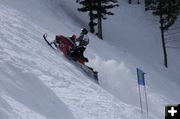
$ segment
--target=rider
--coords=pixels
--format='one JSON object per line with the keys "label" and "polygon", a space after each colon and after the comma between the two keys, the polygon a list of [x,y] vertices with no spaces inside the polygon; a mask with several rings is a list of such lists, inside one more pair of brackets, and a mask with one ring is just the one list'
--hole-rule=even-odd
{"label": "rider", "polygon": [[85,50],[87,45],[89,44],[89,40],[88,35],[87,37],[88,32],[86,28],[82,28],[81,31],[80,35],[77,39],[76,36],[74,34],[69,38],[73,41],[74,41],[75,44],[74,47],[73,46],[70,50],[71,55],[74,57],[78,56],[77,55],[77,53],[79,53],[83,59],[84,61],[88,62],[88,59],[84,57],[83,53],[84,53]]}

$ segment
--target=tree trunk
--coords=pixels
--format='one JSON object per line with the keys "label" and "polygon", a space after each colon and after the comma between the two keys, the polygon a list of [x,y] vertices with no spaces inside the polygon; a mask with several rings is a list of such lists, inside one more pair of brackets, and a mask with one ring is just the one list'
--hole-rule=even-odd
{"label": "tree trunk", "polygon": [[102,29],[102,19],[100,18],[98,18],[98,37],[103,40]]}
{"label": "tree trunk", "polygon": [[166,68],[168,67],[167,60],[167,55],[165,43],[164,32],[164,26],[163,28],[164,24],[163,15],[162,11],[163,13],[162,8],[162,0],[160,0],[160,23],[161,27],[160,25],[161,32],[162,44],[163,48],[164,60],[164,64]]}
{"label": "tree trunk", "polygon": [[91,34],[92,33],[94,33],[95,32],[93,19],[92,14],[93,14],[91,9],[89,13],[90,20],[89,25]]}
{"label": "tree trunk", "polygon": [[98,37],[103,40],[102,29],[102,24],[101,11],[101,1],[99,0],[98,3],[99,10],[98,11]]}

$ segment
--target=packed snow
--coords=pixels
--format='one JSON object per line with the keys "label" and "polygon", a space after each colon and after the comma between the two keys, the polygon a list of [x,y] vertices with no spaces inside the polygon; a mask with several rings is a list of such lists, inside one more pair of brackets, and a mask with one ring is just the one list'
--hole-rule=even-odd
{"label": "packed snow", "polygon": [[[85,52],[85,56],[89,58],[88,66],[92,67],[99,72],[99,85],[96,84],[78,68],[71,62],[65,58],[61,52],[52,50],[43,40],[42,35],[47,32],[49,41],[54,40],[56,34],[62,34],[69,37],[72,33],[79,34],[81,27],[87,26],[87,14],[82,13],[78,13],[77,9],[78,5],[75,0],[13,0],[0,0],[0,119],[91,119],[159,119],[164,118],[165,105],[170,104],[176,104],[180,102],[180,97],[179,93],[180,89],[180,76],[179,72],[180,63],[178,62],[180,58],[179,49],[173,50],[168,50],[169,62],[169,69],[163,68],[162,52],[157,19],[149,13],[144,12],[142,5],[130,5],[124,0],[119,0],[120,7],[114,9],[115,15],[104,22],[104,41],[100,40],[93,34],[89,34],[90,39],[90,43]],[[148,98],[149,114],[147,115],[145,104],[145,97],[143,96],[143,105],[144,111],[142,115],[139,102],[136,72],[137,67],[142,69],[145,73],[147,93]],[[144,94],[143,88],[141,85],[142,93]]]}

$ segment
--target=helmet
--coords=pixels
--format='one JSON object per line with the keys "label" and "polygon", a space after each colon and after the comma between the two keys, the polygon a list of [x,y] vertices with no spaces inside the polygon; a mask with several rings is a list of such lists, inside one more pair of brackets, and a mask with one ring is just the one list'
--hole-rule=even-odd
{"label": "helmet", "polygon": [[76,39],[76,35],[74,34],[69,37],[74,40]]}
{"label": "helmet", "polygon": [[85,35],[88,34],[88,30],[86,28],[82,28],[81,31],[81,33]]}

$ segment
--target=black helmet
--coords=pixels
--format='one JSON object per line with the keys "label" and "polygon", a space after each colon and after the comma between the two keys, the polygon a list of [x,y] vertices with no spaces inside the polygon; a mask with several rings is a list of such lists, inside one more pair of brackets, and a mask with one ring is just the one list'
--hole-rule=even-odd
{"label": "black helmet", "polygon": [[81,33],[85,35],[88,34],[88,30],[86,28],[82,28],[81,31]]}

